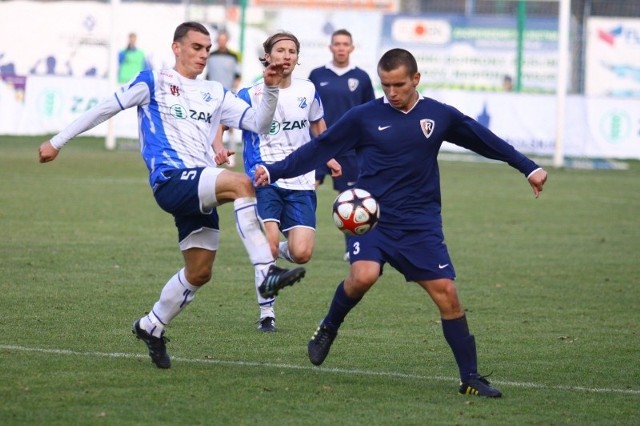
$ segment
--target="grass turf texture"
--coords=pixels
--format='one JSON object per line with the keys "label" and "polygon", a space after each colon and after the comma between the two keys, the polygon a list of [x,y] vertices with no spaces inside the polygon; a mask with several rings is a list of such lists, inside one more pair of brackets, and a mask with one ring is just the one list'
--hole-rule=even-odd
{"label": "grass turf texture", "polygon": [[148,186],[146,169],[137,152],[105,152],[100,139],[81,138],[70,143],[54,163],[43,165],[37,163],[37,148],[42,138],[0,137],[0,304],[0,425],[131,424],[262,424],[285,425],[318,424],[510,424],[640,424],[639,307],[640,197],[640,164],[634,161],[626,171],[550,170],[550,179],[540,199],[535,201],[523,176],[504,164],[441,162],[446,239],[457,270],[459,292],[478,343],[479,367],[505,395],[500,401],[457,395],[457,368],[443,338],[437,310],[424,292],[387,266],[384,276],[348,317],[322,368],[310,366],[305,345],[325,313],[336,286],[348,271],[348,264],[342,261],[343,239],[332,223],[330,212],[335,193],[326,183],[319,191],[317,245],[305,280],[282,292],[277,303],[278,333],[261,334],[255,330],[257,311],[252,270],[235,230],[231,205],[221,206],[222,238],[212,280],[168,329],[173,366],[166,372],[152,366],[144,345],[131,335],[130,324],[152,306],[166,280],[182,266],[172,218],[157,207]]}

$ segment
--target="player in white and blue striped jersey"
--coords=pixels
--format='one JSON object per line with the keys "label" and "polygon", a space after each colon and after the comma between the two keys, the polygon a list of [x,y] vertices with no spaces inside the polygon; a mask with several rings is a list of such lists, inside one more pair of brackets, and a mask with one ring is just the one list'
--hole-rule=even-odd
{"label": "player in white and blue striped jersey", "polygon": [[41,163],[54,160],[63,146],[72,138],[92,128],[127,108],[137,107],[141,153],[149,171],[149,182],[158,205],[174,216],[178,232],[179,246],[184,259],[184,266],[165,285],[158,300],[145,316],[134,322],[132,332],[146,343],[153,363],[160,368],[170,368],[170,358],[166,350],[164,332],[166,327],[193,299],[197,290],[211,279],[213,262],[219,245],[219,224],[216,206],[233,201],[238,232],[256,271],[264,279],[260,291],[267,297],[273,296],[283,287],[295,283],[304,276],[304,268],[289,270],[276,267],[256,209],[255,191],[251,181],[246,175],[217,168],[213,159],[212,143],[220,124],[265,133],[270,127],[277,100],[283,69],[281,64],[275,64],[264,71],[265,86],[263,101],[253,109],[218,83],[197,78],[205,68],[211,44],[209,31],[197,22],[185,22],[176,28],[172,45],[176,61],[175,68],[143,71],[114,94],[80,117],[57,135],[42,144],[39,151]]}
{"label": "player in white and blue striped jersey", "polygon": [[[265,162],[270,163],[280,160],[308,142],[312,136],[317,136],[326,130],[322,103],[313,84],[308,80],[294,77],[293,73],[299,58],[300,44],[296,36],[287,32],[281,31],[271,35],[263,44],[264,50],[263,65],[273,62],[282,63],[284,68],[279,97],[271,128],[266,132],[244,131],[242,135],[245,172],[252,178],[257,165]],[[315,245],[316,211],[315,174],[311,171],[285,179],[281,179],[268,186],[256,189],[258,212],[264,223],[267,237],[273,254],[301,265],[310,261]],[[275,318],[275,297],[264,298],[257,290],[257,297],[260,310],[258,330],[265,332],[276,331]],[[265,95],[265,81],[260,81],[250,87],[239,91],[238,96],[251,105],[259,104]],[[329,160],[327,167],[333,167],[335,174],[341,170],[335,160]],[[255,279],[256,289],[261,285],[260,279]],[[285,236],[286,240],[280,241],[280,234]]]}
{"label": "player in white and blue striped jersey", "polygon": [[370,192],[379,202],[381,215],[377,227],[365,235],[353,238],[350,248],[351,270],[346,279],[338,285],[328,312],[308,344],[309,359],[315,366],[323,363],[344,319],[378,279],[386,262],[403,274],[406,280],[418,283],[429,295],[439,309],[444,336],[452,351],[460,373],[460,393],[500,398],[501,392],[478,373],[475,339],[469,330],[465,313],[457,294],[454,266],[445,244],[442,226],[440,183],[437,156],[443,142],[448,141],[492,159],[504,161],[525,175],[537,198],[547,179],[547,172],[476,121],[452,107],[422,96],[417,90],[420,79],[416,61],[411,53],[403,49],[392,49],[382,56],[378,64],[378,72],[385,97],[353,108],[323,134],[302,147],[282,161],[258,167],[254,180],[259,186],[284,177],[298,175],[319,166],[324,161],[350,149],[356,149],[360,172],[356,186]]}

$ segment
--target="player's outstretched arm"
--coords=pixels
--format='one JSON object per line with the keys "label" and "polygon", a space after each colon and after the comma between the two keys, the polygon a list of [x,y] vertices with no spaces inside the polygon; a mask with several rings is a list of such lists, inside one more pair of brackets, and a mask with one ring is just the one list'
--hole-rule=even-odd
{"label": "player's outstretched arm", "polygon": [[40,145],[39,150],[39,162],[44,163],[52,161],[58,156],[59,150],[54,147],[48,139]]}
{"label": "player's outstretched arm", "polygon": [[[106,99],[82,114],[60,132],[49,140],[41,144],[39,151],[39,159],[41,163],[53,161],[57,156],[61,148],[70,140],[90,129],[95,127],[115,115],[123,109],[121,102],[117,100],[115,95]],[[141,84],[136,86],[148,92],[148,85]],[[134,104],[123,107],[128,108],[134,105]],[[137,102],[135,105],[141,104]]]}
{"label": "player's outstretched arm", "polygon": [[533,190],[535,197],[538,198],[543,189],[543,187],[546,181],[548,176],[547,172],[544,169],[540,168],[531,173],[527,178]]}

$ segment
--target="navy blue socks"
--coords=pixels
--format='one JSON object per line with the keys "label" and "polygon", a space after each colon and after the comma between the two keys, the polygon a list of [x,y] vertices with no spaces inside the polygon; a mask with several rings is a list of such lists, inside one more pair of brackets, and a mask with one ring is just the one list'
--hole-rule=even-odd
{"label": "navy blue socks", "polygon": [[362,298],[355,299],[348,297],[344,290],[344,282],[341,282],[338,286],[335,293],[328,313],[323,322],[324,325],[337,331],[347,315],[353,307],[355,307]]}
{"label": "navy blue socks", "polygon": [[442,326],[445,338],[452,350],[459,369],[461,379],[464,383],[471,376],[477,374],[477,356],[474,336],[470,334],[467,323],[466,316],[451,320],[446,320],[442,319]]}

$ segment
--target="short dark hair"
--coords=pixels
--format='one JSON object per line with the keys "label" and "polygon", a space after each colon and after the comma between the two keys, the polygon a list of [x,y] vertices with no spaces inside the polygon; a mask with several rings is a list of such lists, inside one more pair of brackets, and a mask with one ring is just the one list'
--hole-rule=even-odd
{"label": "short dark hair", "polygon": [[406,67],[407,71],[410,75],[415,75],[418,71],[417,63],[414,56],[407,50],[399,48],[394,48],[383,54],[378,63],[378,69],[384,71],[391,71],[404,66]]}
{"label": "short dark hair", "polygon": [[[264,52],[266,53],[270,53],[274,45],[278,42],[284,40],[288,40],[293,41],[296,46],[297,53],[300,54],[300,43],[296,36],[289,32],[285,31],[280,31],[267,38],[263,44]],[[264,57],[258,58],[265,67],[269,65],[269,64]]]}
{"label": "short dark hair", "polygon": [[352,39],[352,35],[348,30],[344,29],[338,29],[333,32],[331,36],[331,40],[333,41],[333,38],[336,36],[342,35],[347,36],[351,39]]}
{"label": "short dark hair", "polygon": [[186,35],[190,31],[195,31],[201,33],[205,35],[210,35],[210,34],[206,27],[198,22],[192,21],[188,21],[182,23],[175,29],[173,41],[176,42],[182,40]]}

